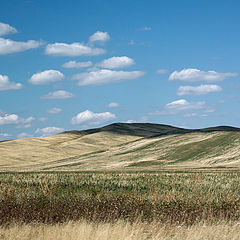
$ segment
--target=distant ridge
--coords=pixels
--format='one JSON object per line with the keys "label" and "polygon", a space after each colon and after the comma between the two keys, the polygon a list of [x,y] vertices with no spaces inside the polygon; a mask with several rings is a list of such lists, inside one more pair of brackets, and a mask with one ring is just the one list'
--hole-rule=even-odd
{"label": "distant ridge", "polygon": [[228,126],[221,126],[199,129],[185,129],[163,124],[143,123],[114,123],[103,127],[79,131],[77,130],[68,131],[53,135],[41,138],[27,138],[0,142],[0,171],[41,171],[45,170],[56,171],[62,170],[66,171],[97,170],[156,170],[170,168],[195,168],[218,167],[235,167],[240,168],[240,128]]}
{"label": "distant ridge", "polygon": [[114,123],[103,127],[85,130],[80,131],[78,130],[66,131],[62,133],[65,134],[79,134],[81,135],[97,133],[102,132],[109,132],[117,134],[129,135],[143,137],[154,137],[164,135],[180,134],[196,132],[203,132],[226,131],[240,131],[240,128],[233,127],[229,126],[219,126],[200,129],[188,129],[176,127],[169,125],[162,124],[148,123]]}
{"label": "distant ridge", "polygon": [[240,128],[233,127],[229,126],[218,126],[216,127],[205,128],[201,129],[200,129],[196,131],[206,132],[221,131],[240,131]]}

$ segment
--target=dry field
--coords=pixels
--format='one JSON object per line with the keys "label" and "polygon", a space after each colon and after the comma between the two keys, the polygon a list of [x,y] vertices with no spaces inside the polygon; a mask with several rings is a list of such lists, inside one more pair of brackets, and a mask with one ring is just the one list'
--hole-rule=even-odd
{"label": "dry field", "polygon": [[152,240],[240,240],[240,172],[232,170],[221,170],[189,171],[139,172],[78,172],[0,173],[0,240],[6,240],[63,240],[67,239],[98,240]]}
{"label": "dry field", "polygon": [[214,223],[219,221],[230,222],[235,222],[240,220],[240,172],[231,171],[191,172],[187,171],[181,172],[172,172],[87,172],[45,173],[4,173],[0,174],[0,225],[8,225],[15,222],[24,223],[30,223],[34,222],[51,224],[83,220],[94,222],[114,222],[119,220],[150,222],[156,221],[160,223],[191,225],[202,221],[206,221]]}
{"label": "dry field", "polygon": [[72,131],[50,136],[43,138],[29,138],[10,141],[0,142],[0,171],[37,171],[48,170],[52,171],[98,170],[156,170],[170,168],[179,168],[220,167],[240,167],[240,133],[239,129],[227,127],[220,127],[208,129],[196,130],[190,130],[172,127],[171,126],[155,124],[113,124],[102,128],[83,131]]}
{"label": "dry field", "polygon": [[156,223],[146,224],[137,222],[132,224],[127,222],[105,223],[88,223],[83,221],[81,222],[72,222],[59,225],[17,225],[6,228],[0,228],[0,239],[3,240],[240,240],[240,227],[238,223],[233,224],[225,223],[220,223],[213,225],[202,223],[186,227],[187,226],[169,226]]}

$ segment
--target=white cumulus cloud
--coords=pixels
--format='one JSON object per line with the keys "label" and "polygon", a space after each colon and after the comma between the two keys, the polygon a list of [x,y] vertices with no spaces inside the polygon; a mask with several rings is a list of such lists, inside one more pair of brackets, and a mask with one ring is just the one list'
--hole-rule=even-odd
{"label": "white cumulus cloud", "polygon": [[32,122],[32,121],[36,119],[34,117],[22,118],[21,118],[16,114],[0,113],[0,125],[15,124],[21,124],[20,126],[24,124],[28,124]]}
{"label": "white cumulus cloud", "polygon": [[188,101],[184,99],[179,99],[181,100],[174,101],[170,103],[166,104],[166,109],[172,110],[176,110],[180,111],[184,110],[201,109],[205,107],[205,103],[204,101],[196,102],[188,102]]}
{"label": "white cumulus cloud", "polygon": [[77,74],[72,77],[75,80],[79,80],[78,84],[79,86],[92,85],[99,85],[108,83],[113,82],[117,82],[125,80],[129,80],[138,78],[144,75],[145,73],[141,71],[129,71],[131,72],[125,71],[116,71],[104,69],[103,70],[93,71],[86,73]]}
{"label": "white cumulus cloud", "polygon": [[22,123],[29,123],[35,120],[35,118],[31,116],[27,118],[26,119],[22,118],[19,120],[21,124]]}
{"label": "white cumulus cloud", "polygon": [[119,105],[119,104],[115,102],[112,102],[108,104],[107,107],[112,108],[118,107]]}
{"label": "white cumulus cloud", "polygon": [[92,43],[97,41],[98,42],[105,42],[110,40],[110,37],[108,33],[106,32],[96,31],[98,32],[95,32],[91,37],[90,35],[89,42],[90,42]]}
{"label": "white cumulus cloud", "polygon": [[203,109],[203,110],[207,109],[207,106],[205,102],[203,101],[194,102],[190,102],[184,99],[180,99],[169,103],[165,105],[163,109],[160,112],[159,110],[148,114],[153,115],[172,115],[177,114],[183,111],[195,110],[199,110]]}
{"label": "white cumulus cloud", "polygon": [[0,125],[15,124],[17,124],[19,121],[19,116],[15,114],[4,114],[1,116],[0,114]]}
{"label": "white cumulus cloud", "polygon": [[24,86],[20,83],[10,82],[8,76],[4,75],[0,75],[0,91],[9,90],[17,90],[22,88]]}
{"label": "white cumulus cloud", "polygon": [[33,40],[30,40],[26,42],[21,42],[15,41],[8,39],[0,38],[0,55],[8,54],[17,52],[21,52],[27,50],[39,47],[41,44],[42,46],[42,42]]}
{"label": "white cumulus cloud", "polygon": [[35,134],[40,135],[42,137],[43,137],[53,134],[59,133],[64,131],[64,129],[63,128],[55,127],[46,127],[44,128],[38,128],[35,132]]}
{"label": "white cumulus cloud", "polygon": [[63,109],[59,108],[53,107],[55,108],[49,109],[46,111],[50,114],[57,114],[61,112],[62,110]]}
{"label": "white cumulus cloud", "polygon": [[84,68],[89,67],[93,65],[91,61],[83,62],[70,61],[65,63],[61,66],[64,68]]}
{"label": "white cumulus cloud", "polygon": [[64,77],[64,76],[60,71],[54,70],[47,70],[45,71],[33,74],[31,78],[30,77],[29,82],[35,85],[47,84],[52,82],[61,81]]}
{"label": "white cumulus cloud", "polygon": [[175,71],[169,76],[169,80],[171,81],[176,80],[186,82],[199,82],[197,81],[213,82],[222,81],[229,77],[234,77],[238,75],[237,73],[219,73],[215,71],[203,71],[196,69],[184,69],[180,71]]}
{"label": "white cumulus cloud", "polygon": [[76,42],[71,44],[64,43],[60,43],[48,44],[46,47],[45,52],[47,55],[64,56],[93,56],[103,54],[105,53],[105,50],[100,48],[93,48],[82,43]]}
{"label": "white cumulus cloud", "polygon": [[178,88],[177,95],[181,96],[186,95],[202,95],[214,92],[218,92],[222,91],[222,88],[220,86],[216,85],[201,85],[199,86],[181,86]]}
{"label": "white cumulus cloud", "polygon": [[35,120],[35,118],[31,116],[30,117],[23,119],[25,118],[19,118],[19,119],[16,123],[20,124],[15,128],[30,128],[31,126],[31,122]]}
{"label": "white cumulus cloud", "polygon": [[50,92],[47,94],[40,97],[42,99],[64,99],[73,98],[74,96],[75,95],[71,93],[64,90],[57,90],[59,91]]}
{"label": "white cumulus cloud", "polygon": [[13,27],[8,24],[0,22],[0,36],[6,35],[14,33],[17,33],[17,30]]}
{"label": "white cumulus cloud", "polygon": [[115,114],[109,113],[111,112],[95,113],[91,111],[87,110],[86,111],[78,113],[77,115],[72,118],[71,123],[74,124],[82,124],[83,126],[96,125],[102,124],[113,120],[116,118]]}
{"label": "white cumulus cloud", "polygon": [[96,65],[103,68],[115,69],[128,67],[134,64],[135,64],[134,60],[126,56],[122,56],[120,57],[113,57],[106,59]]}

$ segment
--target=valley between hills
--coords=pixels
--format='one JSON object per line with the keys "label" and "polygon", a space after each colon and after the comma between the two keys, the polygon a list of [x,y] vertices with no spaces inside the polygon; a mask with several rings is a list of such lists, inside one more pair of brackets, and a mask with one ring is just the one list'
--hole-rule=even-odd
{"label": "valley between hills", "polygon": [[146,123],[115,123],[104,127],[80,131],[69,131],[41,138],[29,138],[14,140],[0,142],[0,171],[76,171],[89,170],[93,171],[100,170],[149,170],[199,168],[215,168],[226,167],[236,168],[240,167],[240,129],[238,128],[223,126],[201,129],[187,129],[179,128],[167,125]]}

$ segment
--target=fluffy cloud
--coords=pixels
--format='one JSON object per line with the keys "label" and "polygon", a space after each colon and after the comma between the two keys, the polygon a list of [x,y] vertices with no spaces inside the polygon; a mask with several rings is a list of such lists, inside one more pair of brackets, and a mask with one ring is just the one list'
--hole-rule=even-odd
{"label": "fluffy cloud", "polygon": [[103,68],[115,69],[119,68],[123,68],[128,67],[134,64],[135,64],[134,60],[126,56],[121,56],[123,57],[113,57],[106,59],[96,65]]}
{"label": "fluffy cloud", "polygon": [[238,75],[237,73],[219,73],[215,71],[203,71],[196,69],[184,69],[180,71],[175,71],[170,75],[169,79],[170,81],[177,80],[185,82],[196,82],[200,81],[211,82],[222,81],[226,79],[228,77],[234,77]]}
{"label": "fluffy cloud", "polygon": [[73,94],[64,90],[57,90],[59,91],[49,92],[49,93],[45,95],[40,97],[42,99],[64,99],[73,98],[74,96]]}
{"label": "fluffy cloud", "polygon": [[45,53],[49,55],[62,56],[91,56],[103,54],[105,53],[105,50],[100,48],[93,48],[82,43],[80,43],[76,42],[76,43],[69,44],[65,43],[59,43],[49,44],[46,46]]}
{"label": "fluffy cloud", "polygon": [[202,85],[198,86],[180,86],[178,89],[177,93],[179,96],[188,95],[200,95],[207,94],[213,92],[218,92],[222,91],[222,88],[220,86],[216,85]]}
{"label": "fluffy cloud", "polygon": [[16,123],[20,124],[19,125],[15,127],[18,128],[26,128],[24,129],[32,127],[31,126],[31,122],[35,120],[35,118],[31,116],[25,119],[23,118],[19,118],[19,119]]}
{"label": "fluffy cloud", "polygon": [[91,61],[83,62],[70,61],[65,63],[61,66],[64,68],[84,68],[89,67],[93,65]]}
{"label": "fluffy cloud", "polygon": [[0,36],[11,34],[13,33],[17,33],[17,30],[13,27],[8,24],[7,24],[0,22]]}
{"label": "fluffy cloud", "polygon": [[164,106],[163,110],[159,111],[156,111],[152,113],[148,113],[151,115],[171,115],[176,114],[183,111],[194,110],[207,109],[207,107],[204,101],[194,102],[188,102],[188,101],[184,99],[180,99],[169,103]]}
{"label": "fluffy cloud", "polygon": [[116,118],[115,114],[109,113],[111,112],[95,113],[88,110],[86,110],[86,111],[78,113],[77,115],[72,118],[71,123],[74,124],[81,124],[84,126],[93,125],[97,125],[105,123],[113,120]]}
{"label": "fluffy cloud", "polygon": [[119,105],[119,104],[115,102],[112,102],[108,104],[107,107],[112,108],[118,107]]}
{"label": "fluffy cloud", "polygon": [[17,52],[21,52],[27,50],[39,47],[41,44],[42,46],[42,42],[31,40],[30,40],[26,42],[19,42],[8,39],[6,39],[0,38],[0,55],[8,54]]}
{"label": "fluffy cloud", "polygon": [[166,106],[166,109],[173,110],[181,111],[184,110],[201,109],[205,107],[205,102],[188,102],[188,101],[184,99],[179,99],[181,100],[174,101],[170,103],[169,102]]}
{"label": "fluffy cloud", "polygon": [[89,42],[90,42],[92,43],[97,41],[98,42],[105,42],[110,40],[110,37],[108,33],[106,32],[102,32],[98,31],[95,33],[91,36],[90,35]]}
{"label": "fluffy cloud", "polygon": [[29,80],[29,82],[35,85],[38,85],[45,84],[62,80],[64,77],[64,76],[60,71],[54,70],[45,70],[47,71],[40,72],[32,75],[32,76]]}
{"label": "fluffy cloud", "polygon": [[86,73],[77,74],[73,76],[74,81],[75,80],[79,80],[78,84],[79,86],[92,85],[99,85],[108,83],[113,82],[117,82],[125,80],[135,79],[144,75],[145,73],[141,71],[133,71],[129,72],[125,71],[116,71],[104,69],[102,70],[94,71]]}
{"label": "fluffy cloud", "polygon": [[22,118],[18,121],[21,123],[29,123],[35,120],[35,118],[33,117],[29,117],[25,119],[23,118]]}
{"label": "fluffy cloud", "polygon": [[8,76],[0,75],[0,91],[9,90],[14,90],[21,89],[23,85],[20,83],[18,83],[10,82]]}
{"label": "fluffy cloud", "polygon": [[0,117],[0,125],[15,124],[17,124],[19,121],[19,116],[15,114],[5,114],[1,116]]}
{"label": "fluffy cloud", "polygon": [[42,129],[38,128],[35,132],[35,134],[40,135],[42,137],[43,137],[53,134],[59,133],[64,131],[64,129],[63,128],[53,127],[46,127],[44,128],[40,128]]}
{"label": "fluffy cloud", "polygon": [[164,69],[158,69],[156,72],[157,74],[162,75],[167,73],[168,71]]}
{"label": "fluffy cloud", "polygon": [[26,124],[31,122],[36,119],[32,117],[25,118],[27,119],[22,118],[21,119],[18,115],[14,114],[1,113],[0,116],[0,125],[15,124]]}
{"label": "fluffy cloud", "polygon": [[55,108],[49,109],[46,111],[50,114],[57,114],[61,112],[62,110],[63,109],[59,108],[53,107]]}

